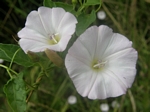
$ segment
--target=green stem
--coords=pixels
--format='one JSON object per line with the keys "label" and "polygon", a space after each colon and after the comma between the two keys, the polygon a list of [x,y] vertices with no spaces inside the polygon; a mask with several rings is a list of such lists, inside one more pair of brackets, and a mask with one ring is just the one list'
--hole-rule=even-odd
{"label": "green stem", "polygon": [[97,7],[96,12],[98,12],[102,5],[102,0],[100,0],[100,4],[98,8]]}
{"label": "green stem", "polygon": [[79,0],[80,5],[82,5],[82,0]]}
{"label": "green stem", "polygon": [[34,87],[29,84],[27,84],[29,83],[25,81],[25,84],[30,88],[26,91],[30,91],[34,89],[36,88]]}
{"label": "green stem", "polygon": [[10,63],[9,68],[11,68],[13,62],[16,55],[20,49],[18,49],[14,54],[12,58]]}
{"label": "green stem", "polygon": [[78,12],[81,12],[84,8],[86,6],[83,5],[79,8]]}
{"label": "green stem", "polygon": [[18,73],[4,65],[0,64],[0,67],[2,67],[6,69],[7,71],[7,72],[12,79],[13,77],[10,72],[10,71],[16,75],[18,75]]}
{"label": "green stem", "polygon": [[83,4],[78,10],[76,16],[78,17],[80,13],[85,7]]}
{"label": "green stem", "polygon": [[131,90],[128,90],[128,92],[132,106],[133,112],[136,112],[136,104],[133,96]]}
{"label": "green stem", "polygon": [[[34,86],[40,83],[41,80],[43,75],[40,75],[36,80],[35,84],[32,85]],[[27,104],[32,95],[35,89],[35,88],[32,90],[31,90],[26,100]],[[36,86],[36,88],[37,88],[37,87]]]}
{"label": "green stem", "polygon": [[67,111],[69,104],[68,106],[68,102],[66,102],[61,111],[62,112],[66,112],[66,109]]}

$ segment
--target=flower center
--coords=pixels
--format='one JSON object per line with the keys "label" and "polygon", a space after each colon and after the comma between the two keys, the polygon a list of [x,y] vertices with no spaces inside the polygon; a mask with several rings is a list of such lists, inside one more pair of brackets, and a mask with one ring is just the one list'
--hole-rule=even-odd
{"label": "flower center", "polygon": [[50,38],[49,43],[49,44],[53,45],[58,43],[60,39],[60,38],[58,33],[54,34],[53,34],[49,36],[49,40]]}
{"label": "flower center", "polygon": [[106,65],[107,61],[96,61],[98,62],[94,63],[92,67],[93,67],[93,69],[101,70],[99,69],[101,69]]}

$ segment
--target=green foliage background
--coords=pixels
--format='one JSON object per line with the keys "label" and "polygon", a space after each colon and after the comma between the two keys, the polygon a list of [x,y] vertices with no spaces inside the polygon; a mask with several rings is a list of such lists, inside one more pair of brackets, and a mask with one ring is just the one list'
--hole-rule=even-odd
{"label": "green foliage background", "polygon": [[[150,68],[150,25],[150,0],[103,0],[103,3],[101,9],[105,11],[107,15],[105,20],[97,20],[92,24],[97,25],[105,24],[110,27],[116,32],[123,34],[127,37],[133,42],[133,46],[138,52],[137,73],[135,81],[133,84],[132,88],[128,90],[127,94],[116,98],[110,98],[106,100],[90,100],[86,98],[81,97],[77,92],[73,84],[68,76],[66,71],[58,68],[49,69],[48,75],[43,77],[39,84],[39,86],[36,90],[32,91],[32,96],[29,100],[27,110],[27,112],[100,112],[100,104],[105,102],[109,104],[110,108],[109,112],[150,112]],[[1,0],[0,15],[0,43],[13,44],[17,45],[18,36],[15,34],[23,27],[28,13],[33,10],[37,10],[38,7],[43,5],[43,0],[30,0],[26,1],[22,0]],[[30,84],[33,84],[38,81],[38,75],[41,71],[38,66],[26,68],[20,65],[13,63],[12,69],[18,72],[25,73],[24,80]],[[0,112],[12,112],[6,100],[6,97],[3,91],[3,87],[9,79],[9,77],[5,69],[0,68]],[[67,102],[67,98],[71,95],[75,95],[77,98],[77,103],[73,105],[69,105]],[[111,104],[114,100],[118,101],[120,105],[120,108],[112,108]],[[91,10],[98,6],[94,4],[96,6],[92,6],[85,10],[89,15]],[[58,0],[61,2],[71,4],[71,0]],[[6,61],[2,64],[9,66],[9,62]],[[75,33],[80,36],[81,31]],[[15,79],[9,82],[12,83]],[[69,6],[65,7],[69,9]],[[93,20],[89,17],[90,20]],[[79,4],[79,2],[76,3]]]}

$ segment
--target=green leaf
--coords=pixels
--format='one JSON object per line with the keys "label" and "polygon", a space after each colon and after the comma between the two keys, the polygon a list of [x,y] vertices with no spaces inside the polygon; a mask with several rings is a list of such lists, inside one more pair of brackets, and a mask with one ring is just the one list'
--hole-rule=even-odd
{"label": "green leaf", "polygon": [[6,94],[7,100],[10,106],[14,112],[25,112],[26,110],[26,91],[25,84],[23,79],[23,75],[21,72],[17,77],[10,79],[4,87],[4,93]]}
{"label": "green leaf", "polygon": [[53,2],[50,0],[44,0],[43,4],[44,6],[52,8],[52,7],[56,7],[56,6],[55,2]]}
{"label": "green leaf", "polygon": [[29,58],[27,54],[26,54],[21,50],[19,46],[10,44],[4,44],[0,43],[0,58],[5,60],[11,62],[13,56],[15,52],[19,49],[20,49],[16,55],[14,59],[14,62],[20,65],[28,67],[33,65],[34,64],[30,58]]}
{"label": "green leaf", "polygon": [[101,0],[87,0],[87,2],[83,5],[98,5],[99,4],[100,5],[101,4]]}
{"label": "green leaf", "polygon": [[76,19],[78,19],[78,23],[76,29],[76,35],[78,36],[82,33],[95,21],[96,17],[96,16],[94,9],[91,13],[91,14],[88,15],[84,14],[78,15],[80,16]]}
{"label": "green leaf", "polygon": [[53,2],[50,0],[44,0],[43,5],[44,3],[44,6],[52,8],[53,7],[61,7],[65,10],[69,12],[75,13],[74,9],[73,11],[73,6],[62,2]]}

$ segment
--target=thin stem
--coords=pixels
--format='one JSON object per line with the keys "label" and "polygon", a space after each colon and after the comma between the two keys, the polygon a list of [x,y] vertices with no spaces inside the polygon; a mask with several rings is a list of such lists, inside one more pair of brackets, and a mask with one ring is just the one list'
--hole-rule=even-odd
{"label": "thin stem", "polygon": [[28,87],[29,85],[29,91],[35,89],[34,87],[29,84],[25,81],[25,83]]}
{"label": "thin stem", "polygon": [[16,55],[20,49],[18,49],[14,54],[11,60],[9,67],[10,70],[11,67],[13,62]]}
{"label": "thin stem", "polygon": [[84,8],[86,6],[83,5],[79,8],[78,12],[81,12]]}
{"label": "thin stem", "polygon": [[83,2],[85,5],[86,1],[86,0],[84,0]]}
{"label": "thin stem", "polygon": [[68,102],[67,101],[61,110],[61,112],[66,112],[66,109],[67,111],[69,104],[68,106]]}
{"label": "thin stem", "polygon": [[119,111],[118,109],[118,112],[121,112],[122,110],[122,106],[124,102],[125,98],[125,95],[123,95],[121,99]]}
{"label": "thin stem", "polygon": [[[35,90],[31,90],[28,97],[27,96],[26,103],[27,103],[32,95],[34,91]],[[37,78],[35,84],[39,84],[39,83],[41,80],[43,75],[41,75],[41,76]]]}
{"label": "thin stem", "polygon": [[12,80],[13,77],[8,69],[6,69],[8,74],[9,74],[9,75]]}
{"label": "thin stem", "polygon": [[34,90],[31,90],[27,99],[26,98],[26,102],[27,104],[30,98],[33,93]]}
{"label": "thin stem", "polygon": [[82,0],[79,0],[80,5],[82,5]]}
{"label": "thin stem", "polygon": [[10,72],[10,71],[16,75],[18,75],[18,73],[4,65],[0,64],[0,67],[2,67],[6,69],[7,71],[7,72],[12,79],[13,77]]}
{"label": "thin stem", "polygon": [[128,92],[131,102],[133,110],[133,112],[136,112],[136,104],[133,96],[131,90],[128,90]]}
{"label": "thin stem", "polygon": [[100,0],[100,4],[96,11],[97,12],[98,12],[102,5],[102,0]]}

